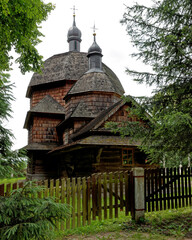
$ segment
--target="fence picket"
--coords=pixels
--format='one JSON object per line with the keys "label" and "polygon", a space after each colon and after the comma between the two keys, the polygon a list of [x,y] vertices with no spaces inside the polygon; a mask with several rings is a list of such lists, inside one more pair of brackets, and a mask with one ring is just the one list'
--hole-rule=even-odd
{"label": "fence picket", "polygon": [[181,178],[182,192],[182,207],[186,206],[185,205],[185,201],[184,194],[185,194],[184,189],[184,179],[183,168],[181,168]]}
{"label": "fence picket", "polygon": [[110,219],[113,218],[113,206],[112,191],[112,185],[113,187],[112,183],[113,179],[111,178],[113,177],[111,171],[109,174],[109,217]]}
{"label": "fence picket", "polygon": [[83,218],[82,225],[85,226],[87,217],[87,211],[86,196],[86,189],[87,191],[86,186],[86,179],[84,176],[82,179],[82,184],[83,194],[82,198],[83,204],[83,209],[82,207],[83,213]]}
{"label": "fence picket", "polygon": [[48,180],[44,180],[43,187],[44,185],[44,193],[43,194],[45,198],[48,197]]}
{"label": "fence picket", "polygon": [[[61,203],[65,204],[63,203],[65,203],[66,191],[66,181],[63,177],[61,180]],[[63,232],[64,228],[64,221],[61,221],[61,229]]]}
{"label": "fence picket", "polygon": [[159,184],[158,188],[160,189],[159,193],[159,197],[160,201],[159,200],[160,206],[160,210],[162,210],[163,209],[162,204],[162,172],[160,168],[158,172],[159,174]]}
{"label": "fence picket", "polygon": [[191,187],[192,183],[191,179],[192,181],[192,168],[189,167],[188,170],[188,180],[189,192],[188,190],[189,194],[189,204],[191,207],[192,203],[192,198],[191,195],[192,197],[192,192]]}
{"label": "fence picket", "polygon": [[51,179],[50,182],[50,197],[54,197],[54,179]]}
{"label": "fence picket", "polygon": [[[71,183],[69,177],[67,180],[66,190],[67,192],[67,197],[66,201],[67,199],[66,203],[69,205],[70,205],[71,195],[71,185],[70,187]],[[67,219],[66,224],[66,229],[70,229],[70,219],[71,218]]]}
{"label": "fence picket", "polygon": [[[163,170],[163,184],[165,187],[165,167]],[[166,198],[166,190],[167,189],[163,188],[163,197]],[[165,200],[164,202],[164,210],[168,209],[167,208],[167,205]]]}
{"label": "fence picket", "polygon": [[178,199],[177,190],[177,172],[175,167],[174,169],[174,174],[173,172],[174,180],[174,188],[175,202],[175,207],[176,209],[178,205],[177,201]]}
{"label": "fence picket", "polygon": [[123,196],[123,172],[120,172],[119,174],[120,188],[120,211],[123,211],[124,203],[123,199],[124,201]]}
{"label": "fence picket", "polygon": [[101,174],[98,174],[97,176],[98,186],[97,184],[98,188],[98,196],[97,200],[98,204],[98,218],[100,222],[102,219],[102,204],[101,199],[102,201],[101,196]]}
{"label": "fence picket", "polygon": [[154,178],[155,174],[154,176],[154,171],[152,168],[151,173],[151,187],[152,201],[152,211],[154,211],[155,210],[154,205],[154,201],[155,203],[154,198],[154,194],[155,196],[154,191],[155,193],[154,188]]}
{"label": "fence picket", "polygon": [[148,201],[148,210],[150,213],[151,209],[151,203],[150,199],[151,189],[150,178],[151,180],[151,170],[149,169],[148,168],[146,172],[147,174],[147,182],[148,196],[149,200]]}
{"label": "fence picket", "polygon": [[185,179],[184,177],[185,185],[185,194],[186,206],[188,206],[188,184],[186,183],[188,183],[187,179],[188,177],[188,173],[187,175],[188,171],[188,168],[185,168],[185,173],[184,171]]}
{"label": "fence picket", "polygon": [[174,206],[174,201],[173,188],[173,182],[174,184],[173,177],[173,172],[171,167],[170,170],[170,179],[171,193],[171,207],[173,210]]}
{"label": "fence picket", "polygon": [[181,169],[177,168],[178,180],[178,190],[179,204],[179,208],[181,208],[181,188],[180,175],[180,170]]}
{"label": "fence picket", "polygon": [[10,196],[11,190],[11,183],[7,183],[9,184],[6,184],[6,196]]}
{"label": "fence picket", "polygon": [[94,173],[92,176],[92,219],[95,220],[96,220],[97,206],[97,193],[96,182],[96,178]]}
{"label": "fence picket", "polygon": [[104,207],[104,219],[107,219],[107,175],[105,172],[103,175],[103,193]]}
{"label": "fence picket", "polygon": [[155,206],[156,204],[155,208],[156,206],[156,211],[160,210],[159,209],[158,204],[159,197],[158,196],[158,172],[154,170],[155,180],[155,186],[154,184],[155,190]]}
{"label": "fence picket", "polygon": [[[55,186],[55,201],[58,203],[60,200],[59,196],[60,188],[60,180],[58,179],[56,179]],[[56,227],[59,228],[59,223],[60,222],[56,221]]]}
{"label": "fence picket", "polygon": [[[42,198],[43,197],[42,194],[43,196],[43,191],[42,190],[38,192],[38,198]],[[38,186],[42,186],[43,184],[43,182],[42,181],[38,181]]]}
{"label": "fence picket", "polygon": [[81,178],[77,178],[77,226],[80,227],[81,225]]}
{"label": "fence picket", "polygon": [[89,176],[87,179],[87,215],[88,225],[92,224],[91,223],[91,179]]}
{"label": "fence picket", "polygon": [[116,171],[114,175],[115,187],[115,218],[118,218],[118,174]]}
{"label": "fence picket", "polygon": [[75,205],[76,193],[76,189],[75,178],[72,178],[72,192],[71,190],[72,194],[72,228],[75,228]]}

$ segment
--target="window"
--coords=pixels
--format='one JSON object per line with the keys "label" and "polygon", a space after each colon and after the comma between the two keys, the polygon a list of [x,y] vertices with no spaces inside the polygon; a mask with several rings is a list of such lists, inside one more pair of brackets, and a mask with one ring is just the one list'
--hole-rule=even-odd
{"label": "window", "polygon": [[122,149],[122,165],[133,165],[134,163],[134,158],[133,149]]}
{"label": "window", "polygon": [[78,42],[74,41],[74,50],[77,50],[77,43]]}

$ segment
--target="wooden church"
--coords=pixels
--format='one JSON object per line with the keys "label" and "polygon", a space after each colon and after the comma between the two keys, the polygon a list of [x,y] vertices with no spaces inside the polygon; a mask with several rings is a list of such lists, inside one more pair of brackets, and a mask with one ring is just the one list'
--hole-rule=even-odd
{"label": "wooden church", "polygon": [[105,128],[105,123],[110,121],[119,122],[129,119],[134,120],[129,118],[127,109],[132,106],[133,101],[130,96],[130,101],[125,103],[120,97],[124,94],[124,90],[119,80],[113,71],[102,62],[102,51],[96,42],[96,33],[93,34],[94,38],[93,43],[89,49],[88,53],[80,52],[81,32],[76,26],[75,17],[74,13],[72,26],[68,32],[69,51],[65,53],[52,56],[44,62],[44,67],[41,74],[34,73],[29,84],[26,95],[30,100],[30,109],[27,113],[24,128],[28,129],[28,144],[26,147],[29,158],[27,173],[28,179],[38,179],[83,176],[88,176],[95,172],[125,170],[132,168],[134,166],[144,166],[146,157],[138,148],[138,143],[131,142],[128,137],[124,138],[116,134]]}

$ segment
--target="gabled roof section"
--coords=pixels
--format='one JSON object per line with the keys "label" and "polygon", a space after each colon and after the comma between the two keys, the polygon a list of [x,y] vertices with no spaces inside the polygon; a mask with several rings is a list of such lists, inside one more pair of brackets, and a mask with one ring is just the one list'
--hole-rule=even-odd
{"label": "gabled roof section", "polygon": [[65,114],[65,110],[63,106],[62,106],[54,99],[49,95],[46,95],[40,102],[29,111],[27,113],[26,120],[25,118],[24,128],[28,129],[30,119],[32,114],[39,113],[50,114],[63,115]]}
{"label": "gabled roof section", "polygon": [[82,135],[90,131],[96,130],[105,122],[112,116],[123,106],[129,103],[134,104],[138,104],[131,96],[127,96],[127,101],[121,100],[110,107],[106,110],[105,110],[94,119],[90,122],[84,127],[77,132],[71,136],[73,140],[80,138],[81,136]]}
{"label": "gabled roof section", "polygon": [[116,103],[100,114],[94,119],[90,122],[83,128],[76,133],[72,135],[72,139],[75,139],[81,136],[81,135],[86,133],[97,128],[101,125],[111,116],[117,111],[118,111],[119,108],[125,104],[126,103],[122,100],[120,100],[120,101]]}
{"label": "gabled roof section", "polygon": [[36,112],[47,113],[60,114],[64,114],[65,112],[65,110],[63,106],[58,103],[58,102],[49,95],[46,95],[39,103],[30,110],[30,112]]}
{"label": "gabled roof section", "polygon": [[98,114],[98,112],[94,112],[91,110],[86,102],[82,100],[80,103],[79,101],[79,103],[73,112],[70,117],[75,117],[73,118],[77,117],[90,118],[95,118]]}

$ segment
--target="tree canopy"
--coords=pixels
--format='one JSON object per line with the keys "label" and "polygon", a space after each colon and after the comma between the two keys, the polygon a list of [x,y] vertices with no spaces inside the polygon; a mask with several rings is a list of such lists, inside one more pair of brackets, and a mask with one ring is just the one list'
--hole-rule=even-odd
{"label": "tree canopy", "polygon": [[132,56],[151,66],[152,68],[151,72],[141,72],[131,69],[125,70],[133,79],[139,83],[145,83],[150,86],[154,86],[153,96],[149,97],[134,98],[140,105],[135,105],[135,109],[133,109],[132,114],[136,114],[144,123],[145,127],[141,126],[140,122],[134,123],[128,122],[121,127],[120,131],[141,140],[141,147],[145,152],[149,153],[151,158],[156,161],[160,161],[164,158],[170,159],[170,155],[181,159],[187,157],[192,151],[192,53],[192,0],[177,1],[171,0],[162,0],[160,1],[153,1],[153,5],[149,7],[143,5],[135,4],[132,6],[126,6],[126,11],[121,22],[126,25],[127,32],[137,50]]}
{"label": "tree canopy", "polygon": [[22,73],[29,71],[40,71],[43,63],[42,56],[38,53],[37,46],[41,41],[40,39],[43,35],[40,30],[40,26],[41,22],[47,19],[48,15],[55,7],[50,3],[46,4],[41,0],[32,0],[28,1],[24,0],[1,0],[0,3],[0,110],[1,108],[0,115],[0,177],[5,176],[10,174],[11,169],[18,170],[22,163],[23,156],[23,152],[19,151],[11,151],[13,136],[11,131],[4,126],[4,122],[11,116],[11,103],[14,99],[12,92],[13,85],[9,83],[9,76],[8,72],[10,71],[14,52],[16,52],[18,56],[16,60],[19,64],[20,69]]}

